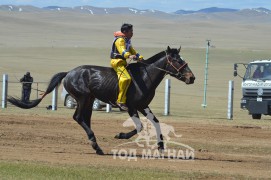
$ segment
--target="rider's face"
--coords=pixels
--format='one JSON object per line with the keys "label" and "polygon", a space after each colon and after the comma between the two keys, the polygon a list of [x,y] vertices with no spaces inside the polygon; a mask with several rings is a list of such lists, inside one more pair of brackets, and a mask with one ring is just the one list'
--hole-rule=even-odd
{"label": "rider's face", "polygon": [[128,30],[128,31],[124,33],[127,38],[130,39],[132,38],[133,34],[133,29],[132,29]]}

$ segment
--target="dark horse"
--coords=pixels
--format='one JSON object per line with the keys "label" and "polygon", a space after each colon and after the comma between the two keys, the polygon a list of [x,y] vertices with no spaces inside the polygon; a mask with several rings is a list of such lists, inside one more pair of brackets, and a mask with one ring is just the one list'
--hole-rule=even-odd
{"label": "dark horse", "polygon": [[[163,137],[160,128],[159,121],[153,114],[148,106],[152,100],[155,94],[155,90],[161,82],[164,76],[168,74],[188,84],[193,84],[195,79],[195,78],[187,63],[183,60],[179,54],[181,48],[177,49],[172,49],[168,46],[167,50],[161,52],[153,56],[147,60],[141,61],[137,63],[131,63],[127,68],[132,77],[132,82],[127,93],[127,105],[129,109],[128,112],[136,125],[137,128],[127,133],[120,133],[114,137],[120,139],[128,139],[141,131],[142,125],[139,119],[138,111],[148,118],[155,126],[157,134],[158,146],[159,151],[164,149]],[[97,98],[107,103],[113,104],[116,102],[118,89],[118,79],[116,74],[112,68],[106,67],[87,65],[82,65],[68,72],[61,72],[54,75],[51,80],[44,95],[41,98],[25,103],[13,97],[9,97],[8,101],[18,107],[28,109],[37,106],[46,95],[53,91],[54,88],[61,83],[61,82],[64,77],[64,87],[77,102],[77,108],[72,118],[85,130],[93,148],[100,155],[104,154],[100,147],[97,144],[95,135],[91,128],[91,123],[92,107],[94,99]]]}

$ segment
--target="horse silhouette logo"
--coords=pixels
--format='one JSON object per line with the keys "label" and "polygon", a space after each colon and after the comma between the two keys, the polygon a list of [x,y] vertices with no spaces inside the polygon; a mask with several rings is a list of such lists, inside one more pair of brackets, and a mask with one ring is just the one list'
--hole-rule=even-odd
{"label": "horse silhouette logo", "polygon": [[[156,143],[154,144],[149,143],[156,140],[153,140],[154,138],[156,139],[156,129],[154,124],[150,122],[147,118],[143,117],[145,118],[140,119],[142,124],[142,128],[141,131],[138,131],[138,137],[134,140],[139,147],[144,147],[145,145],[141,142],[146,142],[146,147],[151,147],[149,148],[153,149],[156,147]],[[171,138],[170,137],[170,133],[171,133],[176,137],[182,137],[182,135],[178,135],[176,134],[174,129],[173,126],[164,123],[160,123],[161,131],[162,135],[163,133],[164,141],[164,147],[166,150],[167,144]],[[133,118],[128,118],[123,124],[123,127],[130,127],[132,126],[137,127],[132,119]]]}

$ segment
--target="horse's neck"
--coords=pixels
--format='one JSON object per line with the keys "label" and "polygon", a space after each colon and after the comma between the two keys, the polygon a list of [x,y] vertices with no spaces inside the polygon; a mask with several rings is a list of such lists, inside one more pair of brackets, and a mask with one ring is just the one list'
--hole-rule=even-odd
{"label": "horse's neck", "polygon": [[147,82],[146,82],[149,86],[149,88],[154,89],[156,89],[163,79],[165,75],[165,71],[162,70],[166,68],[166,57],[162,57],[164,58],[161,58],[155,62],[147,66],[147,72],[146,70],[147,76]]}

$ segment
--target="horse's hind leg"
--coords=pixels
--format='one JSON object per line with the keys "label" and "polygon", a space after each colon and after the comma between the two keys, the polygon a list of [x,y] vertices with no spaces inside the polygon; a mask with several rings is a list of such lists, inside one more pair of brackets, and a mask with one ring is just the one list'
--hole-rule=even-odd
{"label": "horse's hind leg", "polygon": [[141,131],[143,127],[141,121],[140,121],[138,113],[136,109],[129,109],[129,111],[128,112],[131,118],[135,124],[136,125],[136,129],[133,130],[127,133],[120,133],[115,136],[115,138],[120,139],[128,139],[130,138]]}
{"label": "horse's hind leg", "polygon": [[154,115],[150,109],[149,107],[145,108],[144,110],[140,110],[140,111],[147,119],[151,121],[154,126],[156,130],[158,144],[158,148],[160,151],[164,150],[164,146],[163,137],[161,130],[160,124],[158,120]]}
{"label": "horse's hind leg", "polygon": [[96,138],[93,131],[91,129],[91,123],[92,107],[94,99],[94,98],[83,97],[77,101],[78,103],[78,104],[77,108],[73,117],[78,123],[85,131],[87,133],[88,139],[89,139],[94,150],[96,150],[96,154],[102,155],[104,154],[100,147],[98,145],[96,141]]}

